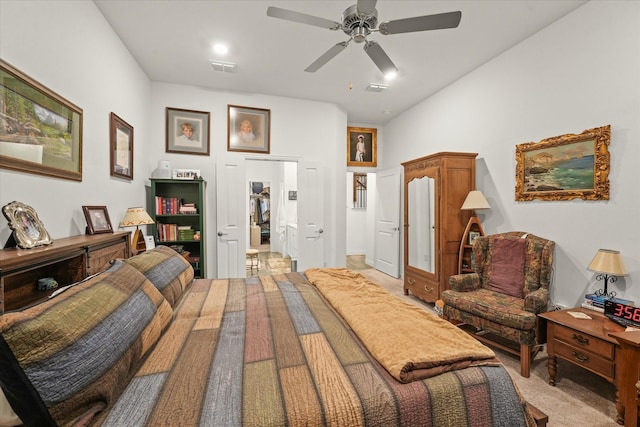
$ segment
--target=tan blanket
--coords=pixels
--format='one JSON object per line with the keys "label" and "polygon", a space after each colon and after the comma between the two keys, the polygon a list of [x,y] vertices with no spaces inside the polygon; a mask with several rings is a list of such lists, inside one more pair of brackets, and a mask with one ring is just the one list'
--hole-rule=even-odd
{"label": "tan blanket", "polygon": [[449,371],[476,365],[499,364],[493,351],[463,331],[434,314],[429,313],[392,295],[380,286],[370,281],[359,273],[346,269],[310,269],[304,272],[308,279],[340,314],[364,344],[369,351],[390,374],[401,382],[405,383],[430,377]]}

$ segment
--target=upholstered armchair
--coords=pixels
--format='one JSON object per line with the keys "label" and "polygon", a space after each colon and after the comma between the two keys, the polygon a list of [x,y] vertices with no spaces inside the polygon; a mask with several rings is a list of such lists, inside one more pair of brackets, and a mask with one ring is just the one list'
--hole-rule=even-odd
{"label": "upholstered armchair", "polygon": [[531,360],[540,348],[539,344],[546,340],[544,336],[538,341],[538,323],[537,314],[547,311],[549,300],[549,289],[552,277],[555,242],[524,232],[515,231],[480,237],[475,240],[473,247],[473,266],[475,273],[456,275],[449,277],[449,289],[442,293],[444,317],[450,321],[464,327],[467,331],[473,333],[479,340],[519,356],[521,367],[520,372],[523,377],[529,377]]}

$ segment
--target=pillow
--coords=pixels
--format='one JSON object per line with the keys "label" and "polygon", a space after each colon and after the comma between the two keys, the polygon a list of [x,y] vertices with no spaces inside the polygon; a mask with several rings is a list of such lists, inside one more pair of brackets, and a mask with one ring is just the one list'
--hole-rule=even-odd
{"label": "pillow", "polygon": [[122,392],[134,374],[141,360],[157,341],[171,320],[173,312],[168,303],[148,279],[133,267],[117,260],[109,269],[69,289],[52,299],[20,311],[6,313],[0,316],[0,385],[13,410],[26,425],[66,425],[89,422],[100,411],[112,404]]}
{"label": "pillow", "polygon": [[134,267],[146,276],[157,288],[172,307],[178,302],[186,286],[191,283],[194,277],[194,270],[190,263],[181,255],[174,250],[167,246],[160,245],[151,250],[125,260],[124,262]]}
{"label": "pillow", "polygon": [[526,240],[522,238],[516,239],[497,239],[493,241],[491,248],[491,269],[489,279],[489,289],[493,291],[519,298],[523,298],[524,276],[525,252],[525,246]]}

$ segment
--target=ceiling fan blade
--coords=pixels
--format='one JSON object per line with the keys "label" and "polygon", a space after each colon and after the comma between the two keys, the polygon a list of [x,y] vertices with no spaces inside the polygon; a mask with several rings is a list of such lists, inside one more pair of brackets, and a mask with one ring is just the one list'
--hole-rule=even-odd
{"label": "ceiling fan blade", "polygon": [[459,24],[461,19],[461,11],[444,13],[415,17],[384,22],[379,25],[379,32],[385,35],[412,32],[452,28],[456,28]]}
{"label": "ceiling fan blade", "polygon": [[357,3],[356,8],[359,14],[364,14],[368,15],[372,14],[375,10],[375,5],[376,7],[377,0],[358,0]]}
{"label": "ceiling fan blade", "polygon": [[304,70],[304,71],[309,72],[315,72],[346,48],[349,42],[345,41],[346,42],[341,42],[335,45],[326,52]]}
{"label": "ceiling fan blade", "polygon": [[302,13],[280,8],[270,6],[267,9],[267,15],[271,17],[283,19],[291,21],[315,26],[332,30],[337,30],[341,28],[341,24],[337,22],[322,18]]}
{"label": "ceiling fan blade", "polygon": [[377,42],[367,41],[364,46],[364,50],[384,75],[386,75],[392,72],[397,72],[397,68],[388,56]]}

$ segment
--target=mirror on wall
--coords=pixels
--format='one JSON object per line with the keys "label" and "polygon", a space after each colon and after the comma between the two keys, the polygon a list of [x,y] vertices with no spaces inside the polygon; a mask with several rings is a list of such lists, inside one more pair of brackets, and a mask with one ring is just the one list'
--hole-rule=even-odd
{"label": "mirror on wall", "polygon": [[408,184],[408,210],[410,229],[408,236],[409,253],[408,265],[418,268],[431,273],[435,272],[435,204],[434,200],[435,190],[435,179],[426,176],[412,180]]}

